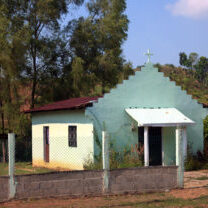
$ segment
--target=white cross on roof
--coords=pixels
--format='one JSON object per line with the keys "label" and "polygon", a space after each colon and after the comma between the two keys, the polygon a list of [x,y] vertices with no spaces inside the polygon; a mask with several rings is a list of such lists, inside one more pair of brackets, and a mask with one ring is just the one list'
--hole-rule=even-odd
{"label": "white cross on roof", "polygon": [[148,57],[147,63],[150,63],[151,61],[150,62],[151,56],[155,55],[149,51],[151,50],[149,49],[148,48],[147,53],[144,54]]}

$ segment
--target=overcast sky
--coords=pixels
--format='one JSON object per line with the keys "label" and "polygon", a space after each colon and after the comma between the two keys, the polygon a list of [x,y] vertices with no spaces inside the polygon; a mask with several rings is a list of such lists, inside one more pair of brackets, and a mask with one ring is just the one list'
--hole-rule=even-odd
{"label": "overcast sky", "polygon": [[[208,56],[208,0],[127,0],[127,8],[126,13],[130,21],[127,42],[126,40],[123,46],[123,54],[127,61],[132,62],[134,66],[141,65],[146,61],[144,54],[149,47],[154,54],[152,62],[156,63],[158,62],[162,64],[170,63],[178,65],[178,56],[179,52],[183,51],[187,53],[193,52],[197,52],[199,55]],[[80,15],[88,15],[84,6],[72,14],[72,17],[77,17]]]}

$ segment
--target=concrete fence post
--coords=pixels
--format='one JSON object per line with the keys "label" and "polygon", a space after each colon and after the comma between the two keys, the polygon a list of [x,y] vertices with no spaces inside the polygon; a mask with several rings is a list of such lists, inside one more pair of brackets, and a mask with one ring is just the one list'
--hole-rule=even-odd
{"label": "concrete fence post", "polygon": [[9,165],[8,169],[9,173],[9,199],[10,199],[14,198],[16,190],[16,186],[14,178],[15,162],[15,134],[13,133],[9,133],[8,136],[8,151]]}
{"label": "concrete fence post", "polygon": [[102,134],[102,152],[103,168],[103,172],[104,170],[103,177],[103,191],[104,193],[108,193],[109,191],[109,138],[106,131],[103,131]]}
{"label": "concrete fence post", "polygon": [[184,153],[183,149],[184,151],[183,140],[183,128],[181,127],[177,127],[176,130],[176,164],[178,167],[177,176],[177,180],[178,186],[179,188],[183,188],[184,186]]}

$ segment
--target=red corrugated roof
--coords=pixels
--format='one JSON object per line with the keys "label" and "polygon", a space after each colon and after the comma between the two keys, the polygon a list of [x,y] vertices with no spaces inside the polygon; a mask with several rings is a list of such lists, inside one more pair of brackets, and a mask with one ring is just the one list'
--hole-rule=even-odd
{"label": "red corrugated roof", "polygon": [[97,101],[99,97],[97,96],[95,97],[90,97],[74,98],[61,101],[60,101],[35,108],[25,111],[25,113],[41,112],[46,111],[66,110],[70,109],[83,108],[90,104],[91,103]]}

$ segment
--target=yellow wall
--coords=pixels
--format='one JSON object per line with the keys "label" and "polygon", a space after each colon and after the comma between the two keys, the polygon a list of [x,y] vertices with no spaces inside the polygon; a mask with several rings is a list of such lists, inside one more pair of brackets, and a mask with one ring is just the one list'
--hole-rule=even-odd
{"label": "yellow wall", "polygon": [[[32,124],[32,145],[33,149],[32,150],[33,166],[41,166],[53,168],[59,168],[71,170],[82,170],[84,162],[90,155],[92,159],[94,149],[93,132],[93,125],[89,123],[48,123],[42,124]],[[45,164],[44,160],[44,156],[43,133],[43,126],[49,126],[49,153],[50,151],[49,158],[50,162]],[[73,125],[77,126],[77,147],[69,147],[68,142],[68,125]]]}

